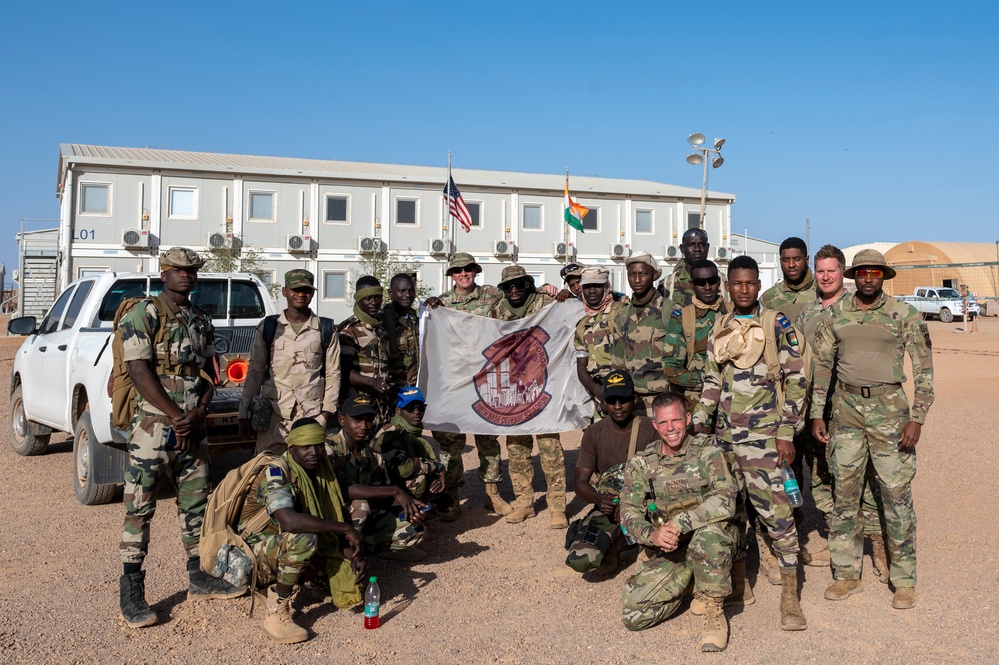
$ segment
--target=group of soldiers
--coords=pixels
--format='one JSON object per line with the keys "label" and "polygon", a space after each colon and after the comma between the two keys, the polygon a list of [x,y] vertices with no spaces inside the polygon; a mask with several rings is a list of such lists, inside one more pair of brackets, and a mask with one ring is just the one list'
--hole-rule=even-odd
{"label": "group of soldiers", "polygon": [[[748,255],[733,258],[724,277],[710,260],[707,233],[691,228],[681,239],[683,260],[665,280],[657,259],[641,251],[625,260],[630,296],[612,292],[606,268],[569,264],[562,270],[563,288],[540,285],[518,264],[506,267],[496,288],[475,283],[481,267],[469,253],[457,252],[446,266],[452,289],[423,303],[511,322],[572,298],[581,299],[585,313],[576,328],[577,375],[594,399],[593,423],[585,428],[574,478],[576,495],[593,507],[570,525],[566,517],[565,464],[559,434],[537,435],[551,528],[568,529],[566,564],[582,573],[613,574],[628,553],[646,555],[623,589],[623,622],[630,631],[648,628],[675,614],[688,594],[692,613],[703,615],[702,651],[723,651],[729,639],[723,606],[755,602],[745,571],[750,542],[757,542],[762,573],[781,589],[780,628],[803,631],[807,624],[798,598],[798,562],[832,567],[834,580],[824,597],[838,601],[860,591],[864,536],[871,537],[877,575],[894,586],[893,608],[915,606],[915,519],[910,488],[915,471],[914,448],[933,397],[930,338],[915,309],[884,294],[881,285],[895,273],[876,250],[860,251],[848,269],[841,251],[827,244],[816,254],[813,273],[804,241],[789,237],[779,248],[784,279],[761,296],[759,266]],[[315,277],[303,269],[285,275],[286,310],[258,325],[239,412],[240,431],[272,457],[248,494],[238,527],[256,555],[257,584],[268,585],[265,629],[277,642],[301,642],[308,634],[291,619],[292,589],[319,576],[341,607],[358,603],[365,553],[407,561],[421,560],[427,514],[450,522],[460,518],[466,434],[422,431],[427,399],[415,384],[420,359],[415,280],[404,273],[391,278],[385,305],[382,284],[369,275],[357,280],[353,315],[336,326],[311,311]],[[145,601],[142,568],[158,482],[171,475],[177,484],[183,542],[190,556],[190,597],[233,597],[245,591],[202,571],[197,564],[198,532],[208,493],[204,410],[214,389],[197,371],[157,376],[151,304],[122,323],[127,359],[138,393],[127,478],[121,609],[129,626],[151,625],[157,618]],[[535,516],[531,435],[506,436],[513,504],[500,496],[501,452],[498,436],[474,435],[487,508],[515,524]],[[161,256],[165,296],[182,324],[167,337],[193,368],[211,368],[211,326],[190,324],[204,315],[187,300],[202,261],[194,252],[177,247]],[[810,477],[810,496],[828,524],[828,546],[805,552],[798,532],[803,513],[791,507],[781,474],[788,465]],[[911,357],[916,391],[911,410],[902,387],[904,354]],[[843,278],[855,279],[856,292],[847,292]]]}

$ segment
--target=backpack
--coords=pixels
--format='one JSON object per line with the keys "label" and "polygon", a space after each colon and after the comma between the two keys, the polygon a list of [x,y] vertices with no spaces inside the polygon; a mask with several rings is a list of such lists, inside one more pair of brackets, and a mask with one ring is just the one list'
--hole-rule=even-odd
{"label": "backpack", "polygon": [[[319,317],[320,325],[321,345],[323,349],[321,371],[325,375],[326,364],[326,354],[332,342],[335,328],[333,320],[327,317]],[[270,362],[273,343],[275,338],[279,315],[276,314],[265,317],[263,324],[262,334],[266,345],[268,355],[267,360],[267,366],[270,367]]]}
{"label": "backpack", "polygon": [[[271,518],[265,507],[251,516],[241,532],[237,533],[236,529],[249,491],[265,468],[270,465],[275,465],[282,469],[286,477],[290,477],[290,472],[285,459],[270,452],[263,452],[228,473],[209,496],[203,518],[199,548],[201,570],[215,577],[223,579],[237,587],[251,585],[251,592],[256,584],[256,559],[250,547],[245,541],[245,537],[264,528]],[[254,604],[251,599],[250,614]]]}

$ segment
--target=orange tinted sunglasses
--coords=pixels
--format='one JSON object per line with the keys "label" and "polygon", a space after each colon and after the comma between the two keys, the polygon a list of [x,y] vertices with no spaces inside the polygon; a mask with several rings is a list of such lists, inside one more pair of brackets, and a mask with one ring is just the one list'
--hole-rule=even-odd
{"label": "orange tinted sunglasses", "polygon": [[859,278],[870,277],[876,279],[882,278],[884,276],[884,272],[882,269],[878,269],[860,268],[855,271],[855,277]]}

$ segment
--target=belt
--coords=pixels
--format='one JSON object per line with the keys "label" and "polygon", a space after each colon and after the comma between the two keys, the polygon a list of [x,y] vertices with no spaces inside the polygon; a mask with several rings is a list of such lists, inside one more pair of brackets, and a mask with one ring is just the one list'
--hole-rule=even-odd
{"label": "belt", "polygon": [[840,382],[838,387],[849,393],[859,395],[866,398],[887,394],[901,388],[901,384],[899,383],[858,386],[851,385]]}

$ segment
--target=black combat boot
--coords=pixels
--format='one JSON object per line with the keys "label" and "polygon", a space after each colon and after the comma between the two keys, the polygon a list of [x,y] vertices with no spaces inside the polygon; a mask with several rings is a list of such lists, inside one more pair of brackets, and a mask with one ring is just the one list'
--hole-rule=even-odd
{"label": "black combat boot", "polygon": [[120,578],[120,606],[121,614],[127,625],[132,628],[138,628],[150,626],[156,624],[158,620],[155,613],[146,602],[144,595],[144,582],[145,572],[141,570],[133,573],[123,574]]}
{"label": "black combat boot", "polygon": [[200,567],[200,558],[196,556],[188,558],[187,567],[189,578],[189,584],[188,599],[233,598],[243,595],[246,591],[246,587],[236,587],[223,580],[203,572]]}

